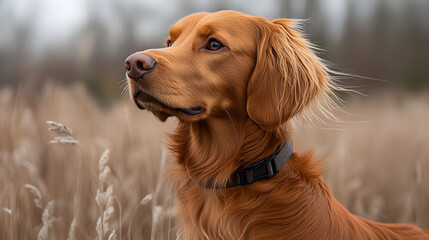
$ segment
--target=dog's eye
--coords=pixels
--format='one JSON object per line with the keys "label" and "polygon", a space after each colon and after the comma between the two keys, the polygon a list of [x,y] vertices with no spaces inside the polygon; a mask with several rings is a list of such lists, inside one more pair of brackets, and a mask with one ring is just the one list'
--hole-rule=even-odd
{"label": "dog's eye", "polygon": [[216,51],[220,50],[223,46],[220,42],[214,39],[213,39],[209,41],[207,47],[208,50],[212,51]]}
{"label": "dog's eye", "polygon": [[167,47],[171,47],[172,45],[172,43],[169,39],[167,42]]}

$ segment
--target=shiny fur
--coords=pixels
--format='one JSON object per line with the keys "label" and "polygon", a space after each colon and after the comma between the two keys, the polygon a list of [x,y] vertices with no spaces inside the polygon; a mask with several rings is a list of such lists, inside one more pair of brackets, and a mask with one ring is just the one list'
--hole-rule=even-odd
{"label": "shiny fur", "polygon": [[[231,11],[193,14],[181,20],[170,29],[169,48],[147,50],[143,52],[158,61],[155,69],[137,81],[128,78],[132,98],[137,91],[144,91],[158,100],[161,104],[133,99],[163,121],[170,116],[176,116],[179,120],[177,128],[170,138],[170,147],[176,158],[171,167],[171,173],[166,176],[172,180],[179,202],[179,216],[185,239],[226,239],[231,240],[246,239],[429,239],[429,232],[407,224],[384,224],[374,222],[352,215],[334,198],[321,176],[319,161],[314,161],[311,152],[300,153],[294,152],[290,160],[275,177],[245,186],[223,189],[207,189],[200,186],[210,180],[221,187],[232,173],[273,153],[276,147],[286,140],[291,140],[291,118],[298,115],[310,119],[317,110],[329,115],[326,106],[331,104],[332,91],[335,87],[323,62],[314,54],[310,45],[297,30],[292,20],[280,19],[272,21]],[[209,51],[206,46],[210,39],[217,39],[225,46],[219,51]],[[188,115],[176,109],[202,107],[205,111],[195,116]]]}

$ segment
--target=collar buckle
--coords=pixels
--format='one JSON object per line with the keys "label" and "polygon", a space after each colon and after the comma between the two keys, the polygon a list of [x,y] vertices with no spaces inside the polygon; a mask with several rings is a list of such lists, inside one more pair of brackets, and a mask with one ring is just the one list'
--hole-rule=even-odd
{"label": "collar buckle", "polygon": [[267,168],[267,177],[271,177],[275,175],[277,172],[272,163],[274,163],[275,166],[275,161],[270,162],[272,161],[268,162],[266,166]]}

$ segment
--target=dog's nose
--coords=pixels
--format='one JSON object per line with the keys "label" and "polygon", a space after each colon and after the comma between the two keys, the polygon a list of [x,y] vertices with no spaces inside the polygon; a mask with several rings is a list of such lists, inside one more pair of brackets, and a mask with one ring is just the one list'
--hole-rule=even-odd
{"label": "dog's nose", "polygon": [[136,81],[143,77],[144,74],[154,69],[156,62],[153,58],[148,55],[140,53],[136,53],[131,55],[125,60],[125,66],[126,72],[128,76],[129,77]]}

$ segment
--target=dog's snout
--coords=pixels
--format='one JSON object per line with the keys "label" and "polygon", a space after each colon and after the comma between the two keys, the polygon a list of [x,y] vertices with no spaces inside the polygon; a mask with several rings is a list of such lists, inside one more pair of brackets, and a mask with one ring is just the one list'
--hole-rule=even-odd
{"label": "dog's snout", "polygon": [[129,77],[136,81],[143,77],[144,74],[154,69],[156,62],[151,56],[144,54],[140,53],[136,53],[131,55],[125,60],[125,67],[128,77]]}

